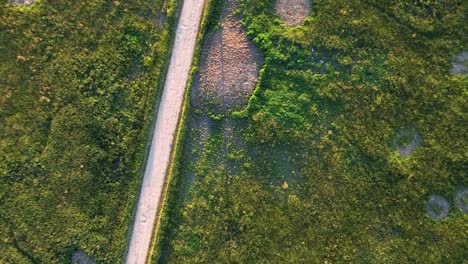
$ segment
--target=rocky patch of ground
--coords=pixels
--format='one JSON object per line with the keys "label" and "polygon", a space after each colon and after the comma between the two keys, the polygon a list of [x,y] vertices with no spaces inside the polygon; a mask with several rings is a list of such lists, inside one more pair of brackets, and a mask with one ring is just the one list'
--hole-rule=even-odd
{"label": "rocky patch of ground", "polygon": [[276,10],[281,20],[288,26],[297,26],[303,23],[305,18],[309,15],[311,7],[311,0],[276,0]]}
{"label": "rocky patch of ground", "polygon": [[193,106],[199,110],[212,112],[218,114],[241,110],[246,106],[254,88],[257,80],[259,71],[263,63],[263,58],[258,49],[247,37],[238,17],[233,14],[237,1],[231,0],[227,3],[221,22],[221,29],[210,34],[204,44],[201,58],[200,71],[195,81],[192,93],[191,100]]}
{"label": "rocky patch of ground", "polygon": [[454,56],[453,60],[454,62],[452,70],[451,68],[451,73],[457,75],[461,75],[465,76],[468,75],[468,51],[464,51]]}

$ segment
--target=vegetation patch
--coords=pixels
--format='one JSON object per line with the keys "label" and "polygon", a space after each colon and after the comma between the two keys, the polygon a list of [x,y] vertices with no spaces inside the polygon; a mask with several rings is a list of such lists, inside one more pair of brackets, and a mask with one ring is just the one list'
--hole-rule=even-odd
{"label": "vegetation patch", "polygon": [[[139,184],[148,128],[152,120],[160,83],[167,59],[176,2],[156,0],[146,1],[61,1],[41,0],[40,6],[34,5],[30,8],[19,8],[8,1],[0,1],[0,201],[0,234],[0,263],[69,263],[71,254],[67,248],[83,248],[100,263],[120,263],[124,254],[128,228]],[[167,24],[155,27],[163,16]]]}
{"label": "vegetation patch", "polygon": [[[462,263],[465,259],[466,243],[459,237],[466,224],[466,217],[459,212],[451,214],[447,198],[433,198],[431,209],[432,218],[426,210],[430,194],[441,194],[445,197],[459,186],[466,186],[466,140],[468,116],[465,112],[467,79],[447,75],[452,53],[466,49],[465,9],[461,1],[409,3],[405,1],[314,1],[314,8],[320,11],[299,27],[288,28],[281,23],[271,0],[242,0],[238,11],[247,35],[263,52],[265,59],[256,87],[246,109],[234,115],[241,125],[232,130],[240,133],[242,142],[238,147],[225,139],[229,133],[230,124],[216,121],[207,144],[202,150],[202,158],[192,162],[187,155],[179,170],[192,170],[196,178],[186,198],[174,208],[177,219],[172,229],[166,258],[159,263],[436,263]],[[424,146],[412,153],[414,141],[421,143],[424,135]],[[411,158],[400,159],[400,148],[412,154]],[[402,124],[411,124],[412,128],[395,131]],[[236,166],[234,173],[225,168]]]}

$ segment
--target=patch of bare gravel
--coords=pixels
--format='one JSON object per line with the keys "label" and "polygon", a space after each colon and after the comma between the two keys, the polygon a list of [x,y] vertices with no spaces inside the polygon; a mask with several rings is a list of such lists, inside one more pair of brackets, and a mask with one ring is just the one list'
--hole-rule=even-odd
{"label": "patch of bare gravel", "polygon": [[468,75],[468,51],[464,51],[458,54],[453,57],[454,65],[453,63],[453,68],[451,69],[451,73],[457,75],[461,75],[465,76]]}
{"label": "patch of bare gravel", "polygon": [[232,13],[238,2],[233,0],[227,2],[221,22],[221,29],[208,36],[203,46],[203,50],[201,56],[200,71],[195,81],[192,96],[192,105],[196,108],[206,111],[211,111],[217,114],[240,110],[246,106],[254,88],[257,80],[259,71],[263,63],[263,58],[258,49],[247,37],[245,32],[240,23],[239,18]]}
{"label": "patch of bare gravel", "polygon": [[311,0],[276,0],[276,10],[281,20],[288,26],[297,26],[303,23],[305,18],[309,15],[311,7]]}
{"label": "patch of bare gravel", "polygon": [[11,3],[15,5],[19,5],[30,6],[36,2],[36,0],[12,0]]}

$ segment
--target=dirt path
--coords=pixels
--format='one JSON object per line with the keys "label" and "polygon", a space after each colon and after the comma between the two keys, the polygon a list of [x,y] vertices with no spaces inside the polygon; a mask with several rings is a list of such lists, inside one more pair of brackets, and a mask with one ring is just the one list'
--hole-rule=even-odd
{"label": "dirt path", "polygon": [[196,40],[205,0],[185,0],[179,20],[173,51],[159,108],[149,155],[139,199],[130,242],[126,260],[126,264],[141,264],[145,263],[149,252],[153,230],[162,192],[175,134],[180,113],[194,53]]}

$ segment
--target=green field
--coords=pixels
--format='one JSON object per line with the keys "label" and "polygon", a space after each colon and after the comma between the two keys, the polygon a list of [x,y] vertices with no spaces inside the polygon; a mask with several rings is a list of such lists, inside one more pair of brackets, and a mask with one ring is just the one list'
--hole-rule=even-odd
{"label": "green field", "polygon": [[[311,14],[299,27],[287,27],[279,18],[272,0],[241,0],[237,13],[248,36],[262,52],[265,59],[253,94],[243,111],[216,115],[211,111],[191,107],[189,93],[185,110],[159,233],[155,240],[152,263],[423,263],[466,263],[468,239],[466,214],[468,179],[468,76],[453,73],[454,56],[468,50],[468,7],[465,0],[334,0],[313,0]],[[69,263],[73,252],[84,251],[101,263],[122,263],[130,224],[140,184],[148,137],[170,49],[178,4],[177,0],[83,1],[41,0],[29,7],[10,5],[8,0],[0,0],[0,263]],[[218,30],[225,0],[211,0],[203,29],[206,35]],[[195,63],[199,62],[201,44],[199,40]]]}
{"label": "green field", "polygon": [[96,258],[98,263],[122,263],[131,217],[139,186],[148,130],[153,117],[154,107],[168,55],[176,7],[176,0],[96,1],[68,1],[42,0],[29,7],[13,6],[2,0],[0,8],[0,263],[70,263],[71,254],[79,249]]}
{"label": "green field", "polygon": [[[161,234],[166,240],[157,246],[155,263],[464,263],[468,246],[466,228],[468,218],[454,201],[458,190],[467,188],[468,154],[468,77],[451,74],[453,56],[468,48],[467,29],[467,8],[463,1],[343,1],[313,0],[313,10],[302,26],[288,28],[278,19],[272,0],[242,0],[238,12],[248,35],[263,52],[266,58],[256,89],[246,110],[209,120],[210,113],[192,109],[188,112],[186,138],[179,146],[181,154],[176,167],[167,210],[169,222]],[[426,212],[431,195],[440,195],[451,205],[447,216],[440,220],[430,217]],[[432,208],[437,214],[442,208]]]}

